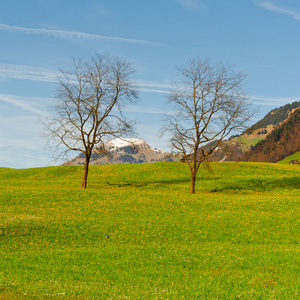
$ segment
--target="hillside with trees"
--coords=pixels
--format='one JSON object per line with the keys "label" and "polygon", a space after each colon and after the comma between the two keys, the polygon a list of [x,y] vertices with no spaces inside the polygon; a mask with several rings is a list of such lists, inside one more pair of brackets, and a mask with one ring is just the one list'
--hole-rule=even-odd
{"label": "hillside with trees", "polygon": [[[256,147],[258,147],[263,144],[265,140],[273,136],[273,132],[277,132],[281,126],[285,124],[296,110],[300,108],[300,101],[296,101],[290,104],[287,104],[278,108],[271,110],[266,116],[250,127],[240,135],[231,136],[228,140],[223,141],[210,157],[206,161],[226,161],[249,160],[258,161],[273,162],[279,157],[285,158],[284,157],[294,153],[297,151],[297,144],[293,144],[297,139],[297,133],[293,139],[285,140],[286,146],[285,144],[286,149],[277,148],[277,144],[270,147],[276,152],[279,150],[280,154],[269,154],[273,157],[270,161],[266,156],[261,160],[257,160],[256,157],[252,151],[258,151]],[[292,130],[289,127],[290,133],[285,133],[285,136],[289,136],[294,134]],[[206,144],[208,150],[212,149],[213,143]],[[262,158],[262,154],[258,156]],[[264,150],[267,152],[270,150]],[[272,142],[267,142],[272,144]]]}
{"label": "hillside with trees", "polygon": [[249,151],[245,153],[241,159],[243,161],[268,162],[277,162],[288,156],[300,151],[300,110],[299,108],[293,112],[285,122],[275,129],[263,140],[259,142]]}
{"label": "hillside with trees", "polygon": [[[253,131],[261,128],[265,128],[269,125],[273,125],[274,127],[280,125],[280,123],[286,120],[292,112],[300,106],[300,99],[299,101],[295,101],[291,104],[287,104],[278,108],[272,110],[262,119],[253,125],[248,129],[247,129],[245,133],[249,133],[253,132]],[[263,130],[261,130],[260,133],[263,133]]]}

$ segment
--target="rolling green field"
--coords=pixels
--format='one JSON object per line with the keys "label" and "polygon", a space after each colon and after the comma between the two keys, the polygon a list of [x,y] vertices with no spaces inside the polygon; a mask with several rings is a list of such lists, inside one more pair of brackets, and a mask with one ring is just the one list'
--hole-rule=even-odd
{"label": "rolling green field", "polygon": [[213,174],[201,168],[198,175],[195,195],[189,194],[189,170],[187,165],[180,163],[164,163],[98,166],[90,166],[88,190],[80,190],[82,171],[81,166],[63,166],[20,170],[0,168],[0,299],[300,299],[300,221],[300,166],[259,163],[231,163],[211,163]]}

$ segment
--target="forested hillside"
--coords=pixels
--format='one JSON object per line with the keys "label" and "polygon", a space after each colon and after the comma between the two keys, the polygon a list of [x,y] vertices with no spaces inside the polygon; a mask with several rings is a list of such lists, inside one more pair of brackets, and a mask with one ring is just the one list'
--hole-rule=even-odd
{"label": "forested hillside", "polygon": [[[300,150],[300,109],[296,109],[290,116],[282,125],[272,131],[266,138],[266,139],[259,142],[249,151],[244,154],[241,160],[245,161],[268,162],[272,162],[274,163],[281,160],[286,157]],[[295,101],[292,105],[295,103],[300,103]]]}
{"label": "forested hillside", "polygon": [[[299,138],[293,128],[297,118],[297,114],[288,122],[292,122],[287,129],[280,128],[293,114],[298,109],[300,109],[300,101],[296,101],[272,110],[263,118],[249,128],[240,135],[232,136],[229,140],[225,140],[207,160],[208,161],[235,161],[239,160],[252,161],[257,161],[274,162],[283,159],[283,158],[296,152],[299,147],[296,142]],[[261,154],[259,149],[265,144],[265,138],[267,141],[266,148],[263,148],[263,154]],[[210,143],[205,146],[205,150],[209,150],[214,144]],[[282,141],[283,144],[276,145],[275,140]]]}
{"label": "forested hillside", "polygon": [[246,132],[250,132],[250,133],[257,129],[261,128],[265,128],[268,125],[278,126],[282,122],[287,119],[292,112],[300,106],[300,100],[294,102],[290,104],[287,104],[278,108],[272,110],[262,119],[249,128]]}

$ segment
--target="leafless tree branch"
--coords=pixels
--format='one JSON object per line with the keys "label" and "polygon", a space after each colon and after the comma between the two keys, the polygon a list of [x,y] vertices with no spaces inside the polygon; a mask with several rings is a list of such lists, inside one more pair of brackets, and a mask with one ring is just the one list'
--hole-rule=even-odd
{"label": "leafless tree branch", "polygon": [[[217,63],[213,64],[209,59],[202,60],[198,57],[188,61],[187,64],[178,68],[181,75],[181,79],[180,84],[174,84],[172,89],[169,94],[168,101],[174,114],[167,116],[163,132],[170,135],[170,141],[173,149],[182,153],[185,161],[189,165],[191,172],[191,185],[190,192],[194,194],[196,175],[199,167],[230,133],[245,129],[247,122],[251,117],[246,95],[243,90],[242,85],[246,77],[243,73],[239,73],[234,71],[233,67]],[[204,145],[212,141],[216,141],[215,146],[210,150],[205,150]]]}
{"label": "leafless tree branch", "polygon": [[58,149],[61,145],[65,148],[60,154],[70,151],[79,151],[85,154],[85,161],[84,174],[82,184],[82,188],[86,188],[87,184],[88,169],[92,151],[95,145],[101,144],[103,149],[105,140],[115,137],[120,137],[130,135],[133,130],[134,122],[126,120],[121,111],[127,103],[133,103],[137,98],[137,89],[131,79],[131,77],[134,71],[130,63],[122,59],[115,57],[111,57],[107,54],[95,54],[86,62],[79,60],[73,62],[69,71],[61,71],[57,93],[56,101],[52,109],[53,116],[44,122],[48,135],[48,140],[54,143]]}

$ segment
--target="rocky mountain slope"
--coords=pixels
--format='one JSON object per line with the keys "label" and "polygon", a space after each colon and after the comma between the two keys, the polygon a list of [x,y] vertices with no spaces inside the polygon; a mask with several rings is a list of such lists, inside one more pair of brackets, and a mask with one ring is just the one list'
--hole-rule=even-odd
{"label": "rocky mountain slope", "polygon": [[[173,155],[167,151],[155,148],[147,144],[144,140],[140,139],[118,139],[120,138],[106,142],[104,146],[106,154],[103,153],[103,148],[97,147],[93,152],[91,159],[90,164],[95,165],[110,164],[133,163],[155,162],[158,161],[179,161],[181,157]],[[79,165],[84,164],[84,155],[80,153],[80,155],[69,161],[65,164]]]}

